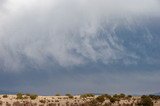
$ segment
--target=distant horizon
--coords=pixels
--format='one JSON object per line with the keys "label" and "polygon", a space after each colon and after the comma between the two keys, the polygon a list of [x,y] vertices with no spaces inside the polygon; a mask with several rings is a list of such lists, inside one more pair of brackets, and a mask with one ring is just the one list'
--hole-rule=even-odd
{"label": "distant horizon", "polygon": [[65,96],[67,94],[76,95],[89,94],[100,95],[107,94],[111,95],[118,94],[122,94],[135,96],[148,95],[160,95],[160,92],[151,93],[145,94],[127,94],[122,92],[118,93],[109,93],[105,92],[99,93],[88,92],[82,93],[73,93],[73,94],[69,92],[63,93],[62,94],[59,92],[52,94],[47,94],[49,95],[45,94],[41,94],[33,92],[26,92],[20,91],[22,92],[18,91],[12,91],[0,90],[0,95],[5,95],[3,94],[11,95],[15,95],[19,93],[26,94],[35,94],[43,96],[55,96],[56,94],[60,94],[60,96]]}

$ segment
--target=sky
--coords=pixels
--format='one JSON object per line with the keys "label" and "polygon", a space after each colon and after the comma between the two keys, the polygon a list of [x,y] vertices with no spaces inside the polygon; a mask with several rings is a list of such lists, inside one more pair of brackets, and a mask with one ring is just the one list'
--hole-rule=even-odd
{"label": "sky", "polygon": [[68,93],[78,94],[85,93],[107,93],[112,94],[116,93],[139,94],[147,94],[160,92],[160,54],[160,6],[160,0],[79,0],[0,0],[0,90],[2,90],[35,93],[43,95],[54,95],[55,93],[59,93],[63,94]]}

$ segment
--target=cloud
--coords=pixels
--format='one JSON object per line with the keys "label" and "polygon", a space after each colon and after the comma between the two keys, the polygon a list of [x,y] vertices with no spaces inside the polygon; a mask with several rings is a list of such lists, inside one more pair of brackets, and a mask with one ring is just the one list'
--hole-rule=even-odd
{"label": "cloud", "polygon": [[[88,64],[86,63],[92,62],[96,62],[100,61],[105,64],[114,63],[118,61],[125,60],[124,64],[136,63],[139,57],[136,53],[131,51],[123,44],[124,39],[117,35],[117,31],[122,26],[129,31],[134,32],[136,27],[141,27],[141,23],[151,17],[155,17],[159,16],[160,5],[158,0],[133,0],[129,0],[125,1],[121,0],[118,1],[114,0],[66,0],[22,0],[8,0],[8,1],[3,8],[7,9],[4,13],[0,11],[0,53],[0,57],[1,69],[6,70],[22,70],[28,64],[33,67],[37,67],[40,68],[47,64],[55,65],[59,65],[63,67],[67,67]],[[149,30],[144,28],[143,31],[148,34],[146,39],[152,38],[152,35]],[[4,2],[2,0],[0,2]],[[129,41],[126,43],[130,43]]]}
{"label": "cloud", "polygon": [[86,73],[86,71],[80,71],[82,70],[77,71],[73,70],[68,72],[66,70],[64,71],[58,71],[57,73],[52,71],[50,72],[40,71],[36,72],[31,70],[30,71],[26,71],[22,73],[1,73],[0,76],[0,81],[1,85],[0,88],[3,90],[14,91],[28,93],[35,93],[43,95],[53,95],[57,93],[65,94],[68,93],[76,94],[87,93],[106,93],[113,94],[117,93],[136,94],[148,94],[158,92],[160,87],[159,82],[160,79],[158,75],[160,74],[159,70],[146,71],[140,70],[134,70],[130,71],[118,70],[119,71],[108,70],[106,73],[106,69],[102,69],[99,67],[97,71],[95,68],[91,68],[93,72],[91,73]]}

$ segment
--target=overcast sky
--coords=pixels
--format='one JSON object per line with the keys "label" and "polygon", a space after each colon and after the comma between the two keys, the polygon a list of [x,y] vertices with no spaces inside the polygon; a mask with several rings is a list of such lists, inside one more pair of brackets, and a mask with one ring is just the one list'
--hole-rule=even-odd
{"label": "overcast sky", "polygon": [[68,92],[73,93],[83,93],[88,92],[103,93],[118,93],[122,92],[130,94],[139,94],[160,92],[159,90],[160,86],[160,79],[158,75],[160,74],[160,27],[160,0],[79,0],[0,0],[0,89],[12,91],[33,92],[41,94],[47,94],[51,95],[57,92],[66,93]]}

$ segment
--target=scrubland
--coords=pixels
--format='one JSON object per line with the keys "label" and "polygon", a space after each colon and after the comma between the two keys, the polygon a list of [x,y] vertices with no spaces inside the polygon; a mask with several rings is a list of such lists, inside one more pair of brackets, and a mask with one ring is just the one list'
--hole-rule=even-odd
{"label": "scrubland", "polygon": [[61,94],[57,94],[54,96],[41,96],[34,94],[25,94],[19,93],[15,95],[0,95],[0,106],[160,106],[160,96],[152,95],[135,96],[122,94],[108,95],[109,94],[97,95],[90,94],[76,95],[67,94],[64,96],[59,95]]}

